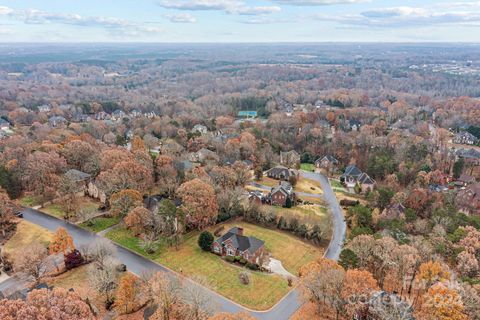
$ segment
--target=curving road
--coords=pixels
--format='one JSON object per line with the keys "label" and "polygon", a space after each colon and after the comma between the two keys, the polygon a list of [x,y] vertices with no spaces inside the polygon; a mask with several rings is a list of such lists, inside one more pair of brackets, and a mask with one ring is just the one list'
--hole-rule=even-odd
{"label": "curving road", "polygon": [[[301,305],[300,295],[298,290],[292,290],[279,302],[272,308],[267,311],[255,311],[249,310],[224,297],[205,287],[203,287],[187,279],[165,267],[141,256],[122,247],[114,244],[117,250],[116,257],[126,265],[129,271],[139,275],[152,270],[166,272],[171,276],[181,278],[189,284],[187,285],[197,286],[213,303],[212,308],[216,311],[221,311],[234,313],[239,312],[247,312],[256,318],[262,320],[287,320]],[[341,209],[331,188],[327,178],[317,173],[302,172],[302,175],[307,178],[316,180],[320,182],[324,192],[325,200],[329,203],[333,218],[334,229],[333,233],[332,240],[325,254],[325,257],[336,260],[338,259],[345,235],[345,224]],[[81,246],[102,238],[102,237],[85,230],[75,225],[48,215],[36,210],[28,208],[23,210],[24,219],[52,231],[56,231],[60,227],[65,228],[73,238],[76,246]]]}
{"label": "curving road", "polygon": [[319,173],[315,173],[311,172],[301,171],[301,175],[306,178],[320,182],[323,192],[323,196],[324,200],[328,203],[330,211],[332,216],[333,226],[332,238],[326,252],[325,253],[325,257],[334,260],[338,260],[342,249],[346,234],[346,225],[342,210],[339,204],[335,194],[331,187],[327,177]]}

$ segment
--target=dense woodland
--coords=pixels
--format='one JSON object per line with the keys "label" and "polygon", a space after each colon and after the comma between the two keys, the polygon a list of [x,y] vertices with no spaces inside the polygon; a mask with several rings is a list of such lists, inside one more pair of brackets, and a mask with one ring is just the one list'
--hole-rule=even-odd
{"label": "dense woodland", "polygon": [[[280,151],[294,150],[301,154],[301,163],[311,163],[328,154],[340,160],[339,171],[352,164],[368,173],[377,183],[373,190],[357,196],[362,202],[345,210],[349,232],[339,263],[324,259],[306,265],[301,269],[299,284],[306,303],[297,314],[298,319],[431,319],[480,319],[480,214],[475,207],[466,212],[457,199],[457,192],[436,192],[430,187],[466,174],[480,180],[480,157],[459,158],[458,150],[464,148],[479,150],[478,146],[451,145],[453,135],[466,131],[480,139],[480,51],[475,47],[377,45],[303,46],[252,46],[247,49],[229,45],[217,50],[201,45],[195,47],[93,48],[77,51],[75,45],[50,57],[48,48],[39,47],[36,54],[24,53],[16,46],[0,49],[0,111],[12,131],[0,139],[1,230],[5,240],[15,232],[14,214],[21,198],[31,196],[41,203],[58,202],[67,206],[69,220],[87,220],[89,215],[81,210],[78,185],[66,172],[75,169],[89,175],[106,197],[105,207],[139,236],[149,250],[155,251],[154,244],[159,238],[168,238],[172,246],[181,243],[183,234],[191,230],[201,230],[236,216],[270,227],[281,219],[272,212],[243,201],[245,185],[250,181],[250,169],[258,175],[277,164]],[[153,301],[164,309],[158,319],[208,318],[197,306],[170,302],[177,297],[174,291],[162,292],[167,302],[151,294],[169,282],[160,275],[153,275],[153,280],[121,278],[115,288],[140,286],[138,298],[118,296],[116,303],[122,314],[138,310],[124,301],[145,305]],[[79,298],[68,292],[33,292],[26,302],[1,302],[0,314],[11,315],[16,307],[35,313],[42,308],[43,295],[59,295],[69,303]],[[281,222],[292,234],[305,239],[322,238],[321,232],[304,221]],[[155,213],[143,208],[144,198],[160,194],[164,199]],[[400,300],[392,304],[374,304],[372,296],[380,292]],[[454,73],[431,68],[451,64],[466,69],[465,73]],[[90,272],[110,272],[97,255],[88,258],[99,267]],[[72,319],[91,317],[88,306],[82,304]],[[258,111],[257,119],[238,119],[240,110]],[[13,261],[14,268],[25,268],[25,259],[39,259],[38,255]],[[388,214],[393,205],[400,205],[406,209],[396,217]],[[248,319],[247,315],[217,315],[217,319]],[[112,305],[114,290],[105,290],[105,302]],[[366,297],[369,303],[351,302],[351,297]],[[17,53],[14,59],[6,59],[6,52]],[[206,132],[195,131],[196,125],[205,126]],[[200,161],[190,161],[197,154],[202,154]],[[46,315],[44,319],[56,319],[54,315]]]}

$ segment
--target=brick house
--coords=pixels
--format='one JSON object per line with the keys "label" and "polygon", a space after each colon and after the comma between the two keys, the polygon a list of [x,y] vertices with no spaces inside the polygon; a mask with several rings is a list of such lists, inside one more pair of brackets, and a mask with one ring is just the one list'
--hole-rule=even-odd
{"label": "brick house", "polygon": [[344,174],[340,177],[343,181],[346,187],[352,189],[358,184],[361,188],[361,192],[365,192],[373,190],[376,184],[375,180],[373,179],[367,174],[363,172],[354,165],[346,167]]}
{"label": "brick house", "polygon": [[324,169],[328,171],[328,172],[332,172],[336,171],[338,164],[339,166],[339,161],[334,157],[331,155],[327,155],[322,158],[317,159],[315,162],[315,167],[320,169]]}
{"label": "brick house", "polygon": [[265,242],[254,237],[248,237],[243,235],[243,228],[238,227],[234,227],[222,236],[215,240],[212,245],[212,252],[221,256],[240,256],[250,263],[258,265],[261,265],[263,257],[266,253],[264,243]]}
{"label": "brick house", "polygon": [[289,182],[281,181],[278,186],[274,187],[269,194],[268,197],[270,204],[285,207],[287,204],[288,198],[293,206],[295,199],[295,194],[292,186]]}
{"label": "brick house", "polygon": [[288,180],[292,177],[298,178],[298,172],[295,170],[286,168],[286,167],[281,166],[277,166],[267,171],[267,176],[270,178],[277,180],[290,181]]}
{"label": "brick house", "polygon": [[480,183],[476,183],[467,187],[463,190],[459,191],[455,199],[458,209],[462,212],[466,214],[480,214]]}

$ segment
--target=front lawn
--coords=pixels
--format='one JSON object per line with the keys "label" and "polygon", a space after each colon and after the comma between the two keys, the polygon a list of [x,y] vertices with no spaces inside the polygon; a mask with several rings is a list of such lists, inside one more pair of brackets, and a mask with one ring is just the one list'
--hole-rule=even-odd
{"label": "front lawn", "polygon": [[323,249],[303,241],[287,232],[283,232],[279,230],[274,230],[248,223],[236,221],[223,224],[225,227],[225,232],[231,228],[237,226],[244,228],[244,235],[249,236],[253,236],[264,241],[267,251],[275,258],[281,261],[283,265],[288,271],[294,275],[298,275],[300,267],[323,256]]}
{"label": "front lawn", "polygon": [[15,233],[6,243],[3,248],[3,253],[6,254],[13,254],[13,255],[17,252],[21,252],[24,248],[30,245],[35,242],[40,242],[41,244],[48,245],[53,237],[53,233],[45,229],[27,221],[23,220],[17,224]]}
{"label": "front lawn", "polygon": [[[209,287],[220,294],[244,306],[257,310],[265,310],[276,304],[281,298],[287,294],[290,289],[288,286],[287,280],[279,276],[253,271],[230,264],[225,261],[220,257],[210,252],[205,252],[200,249],[197,243],[199,232],[191,232],[185,237],[185,241],[177,250],[173,247],[166,248],[156,261],[190,278],[200,277],[205,279]],[[239,279],[239,274],[244,271],[250,272],[250,285],[242,285]]]}
{"label": "front lawn", "polygon": [[62,219],[66,216],[66,213],[62,205],[58,204],[51,204],[41,208],[42,212],[44,212],[48,214],[56,217]]}
{"label": "front lawn", "polygon": [[28,195],[21,197],[19,200],[20,204],[24,207],[31,207],[36,206],[42,204],[40,203],[40,199],[41,198],[30,195]]}
{"label": "front lawn", "polygon": [[79,226],[92,232],[95,233],[105,230],[119,223],[121,218],[117,217],[99,217],[87,221],[80,224]]}
{"label": "front lawn", "polygon": [[305,171],[314,172],[315,170],[315,165],[310,163],[302,163],[300,168]]}
{"label": "front lawn", "polygon": [[[289,292],[290,288],[285,278],[275,275],[252,271],[226,262],[220,257],[210,252],[205,252],[200,249],[197,242],[200,231],[194,231],[187,234],[178,249],[163,244],[155,254],[149,255],[141,248],[139,239],[133,236],[131,232],[123,227],[118,226],[106,234],[108,238],[187,277],[192,278],[200,277],[205,279],[207,284],[211,289],[236,302],[247,307],[258,310],[266,310],[274,305]],[[324,250],[304,242],[290,234],[257,226],[242,222],[224,224],[225,231],[234,226],[244,227],[246,235],[254,236],[265,241],[267,250],[276,258],[282,261],[286,269],[296,275],[301,266],[322,256]],[[250,272],[250,285],[242,285],[239,279],[239,274],[244,271]],[[218,228],[218,225],[210,228],[211,233]]]}

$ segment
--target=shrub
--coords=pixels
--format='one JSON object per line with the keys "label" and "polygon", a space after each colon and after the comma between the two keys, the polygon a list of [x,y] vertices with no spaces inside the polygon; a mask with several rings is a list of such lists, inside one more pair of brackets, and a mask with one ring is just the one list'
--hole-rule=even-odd
{"label": "shrub", "polygon": [[65,255],[64,260],[66,269],[69,270],[80,266],[84,264],[84,259],[80,252],[76,249]]}
{"label": "shrub", "polygon": [[226,227],[222,226],[218,228],[214,231],[214,235],[218,237],[219,237],[225,228]]}
{"label": "shrub", "polygon": [[246,267],[250,269],[255,271],[259,270],[259,266],[256,264],[255,264],[248,262],[246,265]]}
{"label": "shrub", "polygon": [[229,220],[231,217],[229,213],[224,212],[220,212],[217,217],[217,221],[215,222],[219,223]]}
{"label": "shrub", "polygon": [[250,277],[248,273],[246,272],[240,272],[239,275],[240,282],[245,285],[248,285],[250,282]]}
{"label": "shrub", "polygon": [[247,260],[242,257],[241,259],[240,257],[239,263],[245,265],[247,262]]}
{"label": "shrub", "polygon": [[347,269],[352,269],[357,268],[358,264],[358,258],[354,251],[350,249],[343,249],[340,254],[339,264],[344,268]]}
{"label": "shrub", "polygon": [[232,256],[227,256],[226,255],[225,260],[231,263],[233,263],[235,260],[236,259]]}
{"label": "shrub", "polygon": [[214,239],[213,235],[209,232],[207,231],[203,231],[200,235],[198,239],[198,244],[201,249],[205,251],[210,251],[211,249],[212,244],[214,240]]}
{"label": "shrub", "polygon": [[235,256],[234,259],[235,262],[239,262],[241,258],[241,256]]}

